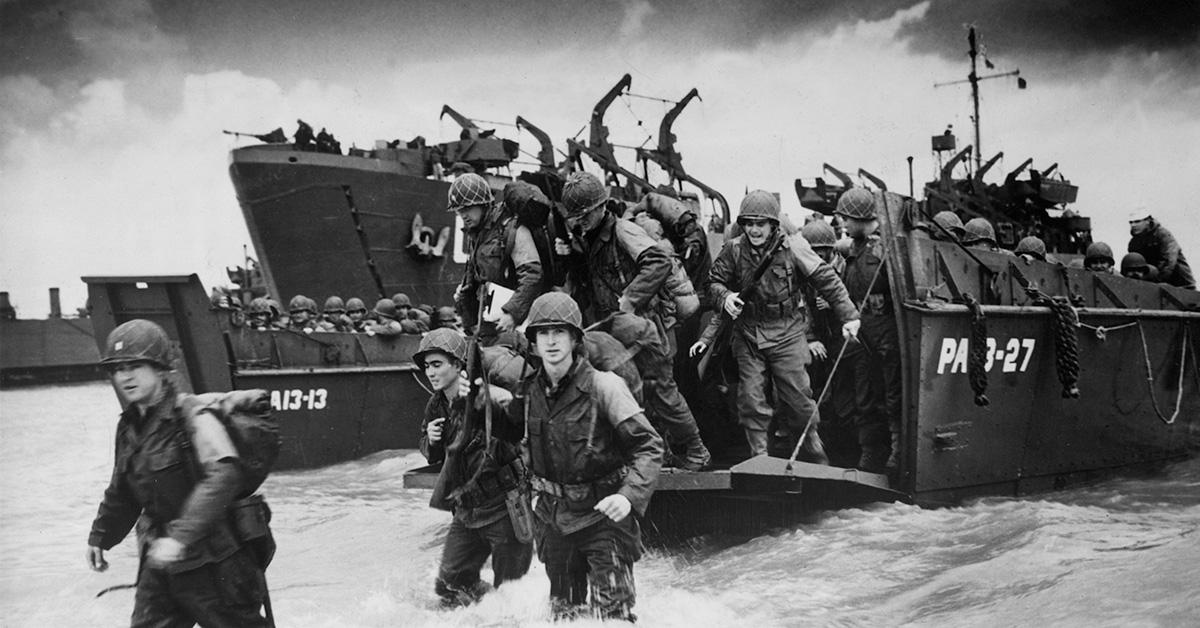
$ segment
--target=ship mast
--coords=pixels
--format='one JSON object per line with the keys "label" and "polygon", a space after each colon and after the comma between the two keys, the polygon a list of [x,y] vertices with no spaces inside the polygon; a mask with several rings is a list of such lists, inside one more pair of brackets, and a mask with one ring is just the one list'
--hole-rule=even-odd
{"label": "ship mast", "polygon": [[[1025,89],[1027,85],[1026,79],[1020,77],[1020,70],[1018,69],[1008,72],[979,76],[977,69],[978,57],[981,53],[978,48],[975,26],[970,26],[968,36],[970,62],[971,66],[969,75],[965,80],[961,80],[939,83],[935,83],[934,88],[964,83],[970,83],[973,104],[974,156],[975,172],[982,167],[982,158],[980,124],[979,89],[979,83],[984,80],[1012,76],[1017,76],[1018,89]],[[989,69],[994,67],[984,54],[984,62]]]}

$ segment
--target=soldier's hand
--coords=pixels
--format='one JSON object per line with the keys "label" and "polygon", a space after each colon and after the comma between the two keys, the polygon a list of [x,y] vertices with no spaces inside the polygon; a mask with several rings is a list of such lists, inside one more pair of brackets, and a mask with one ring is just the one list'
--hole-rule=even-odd
{"label": "soldier's hand", "polygon": [[460,373],[460,376],[458,382],[459,396],[465,399],[469,398],[470,390],[471,386],[470,381],[465,371]]}
{"label": "soldier's hand", "polygon": [[502,312],[499,319],[496,323],[496,327],[501,331],[510,331],[516,327],[515,322],[512,315],[507,312]]}
{"label": "soldier's hand", "polygon": [[815,341],[815,340],[808,343],[809,349],[812,356],[816,360],[825,360],[828,356],[828,352],[824,344],[820,341]]}
{"label": "soldier's hand", "polygon": [[689,357],[695,357],[703,353],[707,348],[707,344],[702,341],[698,341],[692,345],[689,350]]}
{"label": "soldier's hand", "polygon": [[146,556],[147,560],[151,565],[158,566],[164,566],[182,559],[185,553],[186,546],[175,539],[170,537],[161,537],[154,540],[151,544]]}
{"label": "soldier's hand", "polygon": [[850,339],[852,338],[857,340],[858,333],[861,326],[861,320],[853,320],[845,323],[844,324],[842,329],[844,338]]}
{"label": "soldier's hand", "polygon": [[427,439],[430,444],[434,444],[440,441],[443,435],[443,424],[445,420],[445,417],[439,417],[429,422],[426,428]]}
{"label": "soldier's hand", "polygon": [[725,312],[735,319],[742,313],[745,303],[740,297],[738,293],[730,293],[725,297],[724,306]]}
{"label": "soldier's hand", "polygon": [[599,501],[594,507],[595,510],[600,512],[615,522],[620,522],[631,513],[632,506],[629,500],[623,495],[617,493],[608,496]]}
{"label": "soldier's hand", "polygon": [[555,237],[555,254],[561,256],[566,256],[571,254],[571,248],[569,242],[561,238]]}
{"label": "soldier's hand", "polygon": [[102,572],[108,569],[108,564],[104,557],[104,550],[95,546],[88,546],[85,556],[88,565],[93,571]]}
{"label": "soldier's hand", "polygon": [[635,305],[629,298],[623,295],[618,299],[618,307],[620,311],[632,314],[635,314]]}

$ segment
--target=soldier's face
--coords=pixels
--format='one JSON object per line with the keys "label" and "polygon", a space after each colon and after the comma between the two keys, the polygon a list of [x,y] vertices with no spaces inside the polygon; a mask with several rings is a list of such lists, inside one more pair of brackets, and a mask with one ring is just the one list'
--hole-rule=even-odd
{"label": "soldier's face", "polygon": [[109,371],[111,380],[119,395],[129,404],[138,404],[144,406],[151,404],[160,396],[163,390],[163,380],[165,372],[149,362],[140,361],[116,364]]}
{"label": "soldier's face", "polygon": [[1108,272],[1113,268],[1113,264],[1106,260],[1094,260],[1087,264],[1087,269],[1096,272]]}
{"label": "soldier's face", "polygon": [[295,324],[301,324],[310,321],[310,313],[306,310],[297,310],[290,312],[290,320]]}
{"label": "soldier's face", "polygon": [[363,320],[367,312],[365,309],[353,309],[355,310],[350,310],[346,313],[353,322],[358,322]]}
{"label": "soldier's face", "polygon": [[462,220],[465,227],[469,230],[476,230],[482,223],[485,205],[473,205],[458,209],[457,214]]}
{"label": "soldier's face", "polygon": [[762,246],[773,235],[775,226],[772,221],[765,219],[748,218],[739,221],[749,241],[752,246]]}
{"label": "soldier's face", "polygon": [[425,356],[425,362],[424,371],[434,390],[439,391],[447,390],[458,383],[460,370],[458,362],[448,355],[438,352],[434,352]]}
{"label": "soldier's face", "polygon": [[1139,220],[1134,220],[1129,222],[1131,235],[1135,236],[1143,233],[1149,230],[1149,219],[1143,219]]}
{"label": "soldier's face", "polygon": [[567,225],[573,232],[579,235],[584,235],[596,228],[601,221],[604,211],[604,204],[592,209],[581,215],[572,216],[566,218]]}
{"label": "soldier's face", "polygon": [[255,313],[248,316],[251,326],[260,327],[267,325],[269,317],[269,314],[265,313]]}
{"label": "soldier's face", "polygon": [[560,365],[571,358],[576,342],[573,334],[569,328],[565,327],[538,328],[535,339],[537,353],[546,365]]}
{"label": "soldier's face", "polygon": [[1148,274],[1148,270],[1142,266],[1137,268],[1130,268],[1122,271],[1123,276],[1130,278],[1142,280],[1146,278]]}
{"label": "soldier's face", "polygon": [[814,246],[814,250],[818,255],[821,259],[827,263],[831,261],[834,251],[832,247],[825,247],[815,248]]}

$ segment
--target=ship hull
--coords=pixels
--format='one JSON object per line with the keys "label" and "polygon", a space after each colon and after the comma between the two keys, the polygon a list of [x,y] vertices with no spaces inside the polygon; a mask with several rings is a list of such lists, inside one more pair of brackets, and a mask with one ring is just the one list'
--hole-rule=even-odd
{"label": "ship hull", "polygon": [[[465,261],[459,228],[445,208],[448,183],[407,174],[386,160],[299,151],[277,146],[239,148],[231,154],[230,175],[270,293],[284,302],[295,294],[304,294],[320,301],[329,296],[361,297],[370,307],[375,299],[401,292],[408,294],[415,304],[450,305],[455,286],[461,281]],[[413,244],[414,221],[431,228],[435,235],[448,228],[450,238],[441,257],[421,256]]]}
{"label": "ship hull", "polygon": [[93,324],[88,318],[71,319],[51,318],[47,319],[11,320],[0,321],[0,387],[7,388],[97,380],[105,377],[98,365],[100,355],[93,338]]}

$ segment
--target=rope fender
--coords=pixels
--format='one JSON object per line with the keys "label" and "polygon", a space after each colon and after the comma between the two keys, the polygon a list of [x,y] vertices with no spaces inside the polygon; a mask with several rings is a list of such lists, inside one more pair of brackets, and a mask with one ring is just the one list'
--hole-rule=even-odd
{"label": "rope fender", "polygon": [[975,394],[974,403],[978,406],[988,406],[990,402],[986,394],[988,383],[988,375],[985,367],[988,353],[987,342],[987,329],[986,316],[979,302],[971,294],[963,294],[963,300],[971,312],[971,319],[968,350],[968,376],[971,388]]}
{"label": "rope fender", "polygon": [[1055,357],[1057,374],[1062,387],[1062,397],[1076,399],[1081,395],[1078,387],[1079,375],[1078,344],[1077,331],[1080,325],[1077,311],[1067,298],[1056,296],[1045,299],[1045,303],[1054,313]]}

